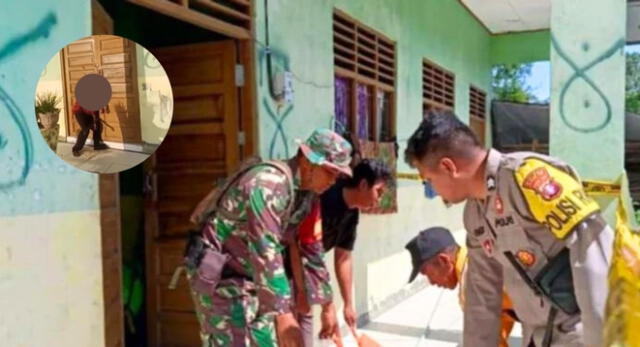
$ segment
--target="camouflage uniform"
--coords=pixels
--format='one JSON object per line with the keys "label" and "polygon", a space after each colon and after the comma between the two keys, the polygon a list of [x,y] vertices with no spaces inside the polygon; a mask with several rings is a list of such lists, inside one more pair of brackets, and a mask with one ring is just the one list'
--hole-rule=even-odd
{"label": "camouflage uniform", "polygon": [[[241,176],[222,197],[219,208],[239,218],[233,221],[218,214],[208,219],[203,233],[205,240],[215,238],[222,246],[223,252],[229,256],[222,278],[213,293],[201,293],[192,288],[191,292],[200,324],[203,346],[277,346],[274,322],[274,317],[291,311],[291,289],[284,267],[282,253],[288,243],[296,240],[297,226],[307,214],[316,195],[311,192],[298,190],[298,180],[294,179],[293,192],[287,174],[272,166],[258,165]],[[310,275],[307,287],[321,289],[310,293],[321,293],[310,295],[310,303],[324,302],[331,297],[328,273],[322,261],[322,254],[316,254],[314,249],[305,249],[300,251],[307,260],[303,262]],[[347,142],[336,134],[327,130],[320,135]],[[322,165],[337,162],[329,157]],[[293,198],[295,203],[289,212],[288,206]],[[194,272],[187,274],[190,279]]]}

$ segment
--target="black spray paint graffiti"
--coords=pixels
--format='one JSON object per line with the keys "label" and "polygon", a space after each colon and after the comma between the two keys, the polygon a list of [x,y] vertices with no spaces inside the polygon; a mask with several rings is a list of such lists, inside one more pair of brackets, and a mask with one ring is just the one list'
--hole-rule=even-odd
{"label": "black spray paint graffiti", "polygon": [[[560,104],[560,112],[561,118],[566,125],[573,130],[578,132],[589,133],[601,130],[608,125],[612,117],[612,113],[611,102],[593,80],[587,74],[588,71],[610,58],[617,52],[622,52],[625,45],[624,37],[617,41],[611,47],[585,66],[579,67],[564,50],[556,38],[552,34],[552,46],[559,56],[571,67],[574,72],[562,87],[559,100]],[[601,123],[592,127],[581,127],[571,122],[568,118],[565,111],[565,104],[567,93],[574,83],[580,79],[584,81],[596,92],[604,104],[606,109],[606,115]],[[589,51],[589,43],[583,43],[583,51]],[[587,100],[584,105],[586,109],[591,106]]]}
{"label": "black spray paint graffiti", "polygon": [[268,101],[267,98],[263,98],[263,104],[265,107],[269,116],[273,121],[276,127],[270,143],[270,149],[269,154],[270,158],[274,158],[274,154],[276,143],[279,136],[281,141],[284,145],[284,157],[289,159],[289,152],[288,141],[287,136],[282,125],[286,119],[293,109],[293,106],[289,106],[281,115],[278,114],[272,110]]}
{"label": "black spray paint graffiti", "polygon": [[[24,184],[33,164],[33,144],[30,132],[24,114],[4,88],[0,84],[0,104],[4,105],[11,119],[18,128],[21,136],[22,143],[21,143],[24,153],[24,160],[21,168],[19,177],[14,179],[10,178],[5,181],[0,180],[0,191],[5,191]],[[49,12],[35,27],[24,34],[16,36],[0,48],[0,63],[19,51],[25,46],[39,39],[48,37],[52,29],[57,23],[57,17],[53,12]],[[0,150],[5,149],[9,141],[0,129]],[[1,113],[0,118],[5,119]]]}
{"label": "black spray paint graffiti", "polygon": [[[277,157],[276,150],[276,146],[279,139],[284,149],[284,157],[289,158],[289,147],[288,138],[283,125],[286,119],[293,109],[293,105],[289,105],[282,113],[279,107],[273,108],[271,99],[269,97],[270,93],[266,93],[267,96],[262,98],[262,103],[264,106],[270,119],[274,122],[275,128],[274,132],[271,138],[269,149],[269,158],[273,158]],[[260,69],[259,85],[262,87],[264,82],[264,76],[268,73],[266,63],[268,53],[271,55],[272,62],[276,62],[280,66],[286,71],[289,71],[289,59],[287,55],[282,52],[276,50],[272,47],[263,47],[259,52],[258,56]],[[267,83],[272,83],[267,79]]]}

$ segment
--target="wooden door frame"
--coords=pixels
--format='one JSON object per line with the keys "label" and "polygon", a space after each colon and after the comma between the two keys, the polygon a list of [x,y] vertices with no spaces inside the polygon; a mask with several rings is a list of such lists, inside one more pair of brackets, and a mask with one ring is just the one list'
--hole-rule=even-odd
{"label": "wooden door frame", "polygon": [[257,103],[258,98],[257,94],[256,71],[257,66],[256,59],[256,44],[253,38],[256,37],[255,20],[255,13],[256,0],[253,0],[250,9],[250,19],[249,38],[241,39],[235,39],[238,48],[237,57],[238,61],[244,68],[244,79],[245,83],[243,87],[238,88],[239,93],[238,97],[240,117],[240,121],[239,130],[245,134],[245,142],[242,151],[242,159],[254,155],[259,154],[259,137]]}
{"label": "wooden door frame", "polygon": [[[98,174],[98,183],[100,210],[101,247],[102,261],[102,289],[103,307],[104,345],[108,347],[125,345],[124,314],[124,304],[122,296],[122,257],[121,240],[122,230],[121,226],[119,174]],[[113,20],[97,0],[91,0],[92,34],[108,34],[113,35]],[[107,278],[113,276],[104,260],[110,257],[117,260],[115,278]],[[109,301],[109,288],[113,290],[113,283],[115,283],[116,297],[115,304]],[[63,93],[67,93],[67,71],[63,70],[62,79],[64,84]],[[72,106],[65,102],[67,120],[71,119],[71,110]],[[66,66],[63,48],[60,55],[62,68]],[[71,122],[67,121],[66,128],[67,132],[66,136],[69,137],[71,130]],[[99,21],[104,19],[103,26],[93,25]],[[116,316],[115,321],[109,319]],[[111,283],[110,287],[107,283]]]}
{"label": "wooden door frame", "polygon": [[[105,347],[120,346],[124,346],[124,304],[121,291],[122,275],[121,222],[119,180],[119,175],[117,174],[100,174],[98,177],[100,208],[101,244],[103,265],[102,263],[104,320]],[[116,275],[117,279],[109,278],[114,274],[109,272],[104,261],[110,257],[114,259],[118,259]],[[114,282],[119,293],[115,302],[110,302],[109,291],[107,289],[112,287]],[[110,320],[113,314],[116,318],[115,321]]]}
{"label": "wooden door frame", "polygon": [[245,85],[238,88],[239,118],[240,119],[239,130],[244,133],[244,144],[241,149],[242,159],[254,155],[258,154],[259,133],[257,123],[257,106],[256,108],[257,99],[255,75],[256,68],[255,63],[255,44],[250,40],[236,40],[238,51],[237,57],[240,63],[244,68]]}

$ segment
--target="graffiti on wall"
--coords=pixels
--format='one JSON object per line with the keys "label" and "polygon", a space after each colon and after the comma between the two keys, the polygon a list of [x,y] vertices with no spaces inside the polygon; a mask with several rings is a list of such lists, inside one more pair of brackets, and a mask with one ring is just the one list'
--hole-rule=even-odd
{"label": "graffiti on wall", "polygon": [[[11,95],[3,88],[4,83],[0,83],[0,118],[7,119],[6,115],[12,122],[0,122],[0,151],[17,150],[22,149],[23,158],[14,158],[10,153],[8,158],[10,162],[15,159],[20,161],[18,174],[0,175],[3,177],[9,177],[0,179],[0,191],[6,191],[15,187],[24,185],[33,164],[33,143],[30,131],[24,113],[18,106]],[[16,36],[0,47],[0,64],[30,44],[40,39],[48,37],[53,28],[57,23],[57,16],[52,12],[50,12],[42,18],[37,25],[25,33]],[[8,131],[4,126],[15,126],[19,132],[19,138],[15,139],[11,138],[7,135]],[[4,79],[4,75],[0,75],[0,79]],[[8,166],[15,167],[13,164]]]}
{"label": "graffiti on wall", "polygon": [[[286,158],[290,157],[289,140],[284,125],[288,117],[294,109],[293,105],[289,105],[285,106],[280,103],[276,102],[270,97],[270,93],[263,93],[262,103],[270,120],[273,122],[274,128],[269,145],[269,150],[268,154],[270,159],[279,158]],[[259,87],[271,88],[268,86],[264,86],[264,83],[272,83],[269,78],[269,73],[267,63],[268,55],[271,55],[271,62],[274,69],[289,71],[289,57],[284,53],[272,47],[263,46],[259,49],[258,56],[260,72],[259,77]],[[277,151],[279,147],[282,151]]]}
{"label": "graffiti on wall", "polygon": [[[612,109],[610,100],[588,74],[588,72],[612,57],[617,53],[622,54],[625,44],[625,39],[622,38],[615,42],[611,47],[583,66],[579,66],[575,61],[565,50],[555,36],[551,35],[551,39],[553,48],[561,59],[572,68],[573,73],[566,82],[564,82],[561,89],[559,101],[561,118],[564,124],[571,129],[578,132],[587,133],[595,132],[603,129],[610,123],[612,116]],[[580,80],[584,82],[595,92],[598,97],[598,102],[602,103],[605,109],[605,113],[602,118],[602,121],[593,126],[582,126],[575,120],[570,119],[565,108],[567,93],[572,87],[576,86],[576,82]],[[585,42],[582,46],[583,52],[588,52],[591,48],[589,43]],[[593,106],[589,100],[585,100],[583,106],[588,109]]]}

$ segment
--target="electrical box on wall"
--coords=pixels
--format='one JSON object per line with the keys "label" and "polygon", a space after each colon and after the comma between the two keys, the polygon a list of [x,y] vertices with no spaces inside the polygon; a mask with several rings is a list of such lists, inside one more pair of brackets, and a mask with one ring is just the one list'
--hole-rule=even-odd
{"label": "electrical box on wall", "polygon": [[273,91],[273,96],[278,99],[282,98],[284,91],[284,74],[279,72],[273,76],[273,77],[271,82]]}
{"label": "electrical box on wall", "polygon": [[293,88],[293,75],[290,71],[285,71],[276,73],[272,80],[274,96],[277,98],[277,101],[286,103],[287,104],[293,104],[293,97],[294,93]]}
{"label": "electrical box on wall", "polygon": [[286,71],[285,73],[284,71],[284,99],[285,103],[289,104],[293,104],[294,99],[293,80],[293,75],[290,71]]}

